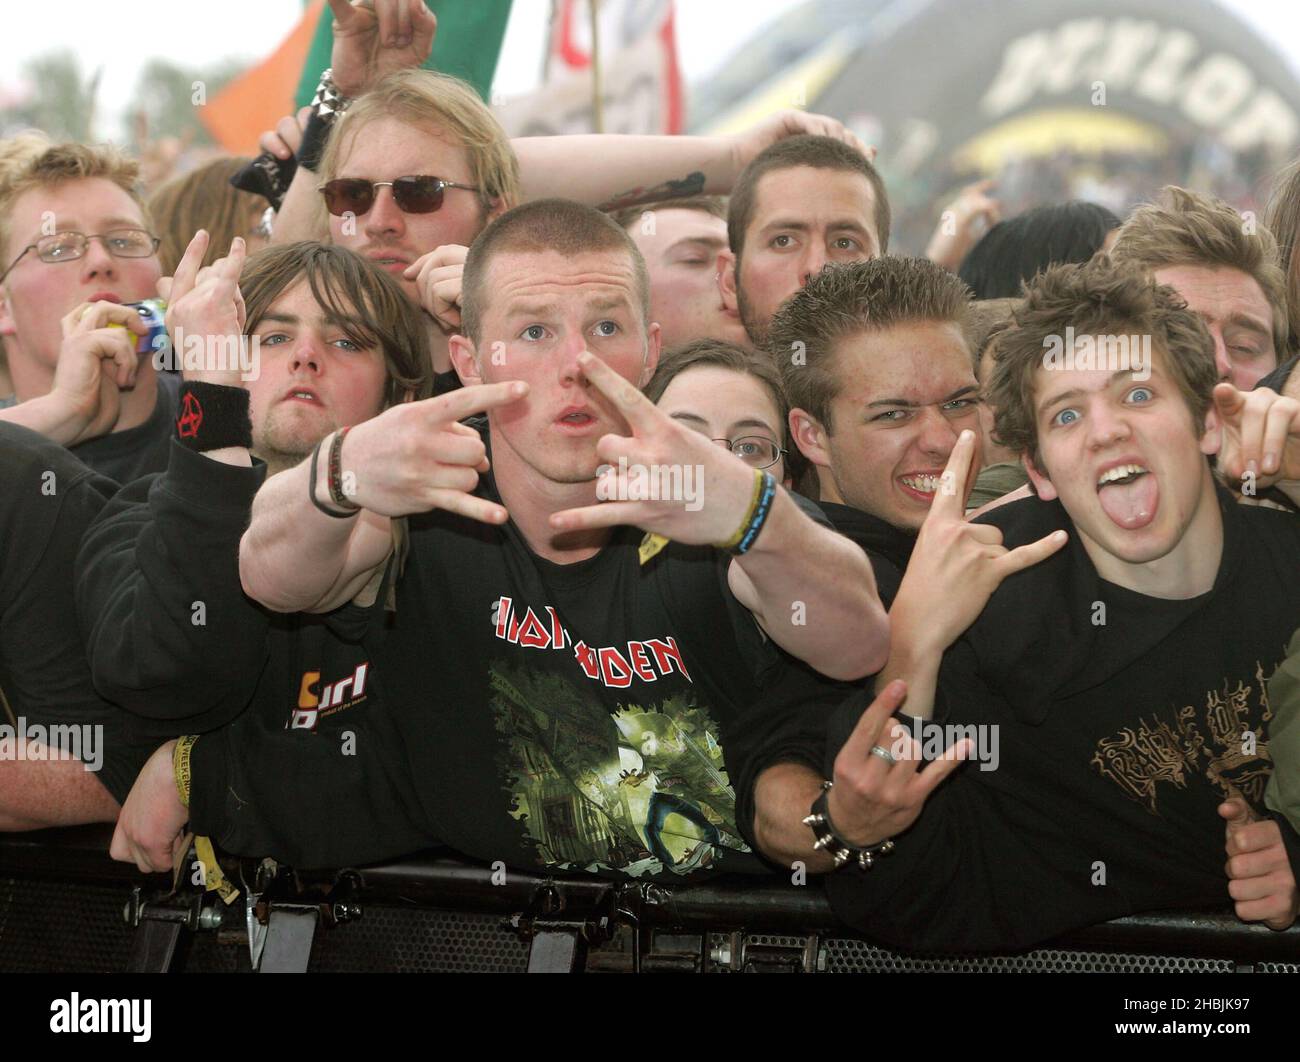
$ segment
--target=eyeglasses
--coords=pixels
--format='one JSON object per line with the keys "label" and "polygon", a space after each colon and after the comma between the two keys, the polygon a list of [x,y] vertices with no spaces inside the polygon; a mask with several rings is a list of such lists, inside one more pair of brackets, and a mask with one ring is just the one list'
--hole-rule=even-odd
{"label": "eyeglasses", "polygon": [[1,282],[28,252],[35,249],[41,261],[52,264],[77,260],[84,256],[91,240],[98,238],[113,257],[130,258],[145,258],[155,254],[161,239],[142,229],[124,228],[110,231],[106,233],[89,235],[76,231],[67,231],[55,233],[28,245],[13,261],[0,277]]}
{"label": "eyeglasses", "polygon": [[733,453],[752,467],[759,469],[769,468],[789,452],[769,439],[759,436],[746,436],[735,440],[715,439],[710,441],[724,445]]}
{"label": "eyeglasses", "polygon": [[354,217],[366,214],[374,205],[378,187],[390,187],[397,206],[405,213],[424,214],[438,211],[443,205],[445,189],[451,188],[482,192],[478,188],[432,176],[401,176],[392,181],[373,182],[362,178],[338,178],[319,186],[329,213],[338,217],[350,212]]}

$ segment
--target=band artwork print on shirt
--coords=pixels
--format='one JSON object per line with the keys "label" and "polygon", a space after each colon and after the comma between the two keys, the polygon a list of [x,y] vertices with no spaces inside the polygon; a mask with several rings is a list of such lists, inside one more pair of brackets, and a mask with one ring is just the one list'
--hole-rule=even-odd
{"label": "band artwork print on shirt", "polygon": [[[514,816],[536,847],[539,861],[553,868],[621,871],[634,877],[667,871],[682,874],[711,865],[725,849],[748,852],[735,827],[735,796],[725,770],[717,725],[690,694],[674,693],[656,704],[623,703],[612,714],[595,694],[550,671],[496,662],[490,669],[494,723],[501,740],[498,758]],[[583,675],[606,688],[627,687],[634,676],[647,682],[674,671],[689,679],[673,638],[634,641],[622,647],[573,645],[551,609],[544,609],[545,622],[531,607],[518,617],[509,598],[502,598],[493,613],[499,636],[512,644],[571,651]]]}
{"label": "band artwork print on shirt", "polygon": [[1172,711],[1160,713],[1099,742],[1091,765],[1103,776],[1117,783],[1129,797],[1145,804],[1153,814],[1160,814],[1158,785],[1163,784],[1185,790],[1189,780],[1201,775],[1219,790],[1223,800],[1242,796],[1254,806],[1261,806],[1271,767],[1266,734],[1272,717],[1263,665],[1257,665],[1254,690],[1238,682],[1236,688],[1207,691],[1201,714],[1190,704]]}

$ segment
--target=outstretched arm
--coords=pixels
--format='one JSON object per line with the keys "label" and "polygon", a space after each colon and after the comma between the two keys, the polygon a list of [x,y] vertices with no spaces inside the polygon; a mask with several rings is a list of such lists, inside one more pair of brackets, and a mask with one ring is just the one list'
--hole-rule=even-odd
{"label": "outstretched arm", "polygon": [[579,356],[584,376],[618,409],[631,428],[632,436],[606,435],[598,442],[597,455],[608,464],[598,496],[635,499],[640,494],[621,480],[636,469],[680,469],[684,488],[691,474],[694,489],[677,498],[606,502],[553,514],[550,525],[558,531],[627,525],[688,545],[725,545],[770,502],[770,510],[747,551],[730,562],[729,584],[736,599],[749,609],[768,636],[785,651],[833,679],[860,679],[884,664],[889,624],[876,591],[874,574],[864,552],[848,540],[812,521],[781,488],[756,484],[756,469],[665,414],[631,383],[589,352]]}
{"label": "outstretched arm", "polygon": [[[639,203],[680,196],[729,193],[741,171],[761,150],[787,137],[803,134],[825,135],[845,142],[870,158],[874,152],[835,118],[787,109],[734,136],[581,135],[517,138],[511,141],[519,160],[524,201],[559,195],[610,210]],[[599,166],[589,164],[598,158]]]}
{"label": "outstretched arm", "polygon": [[[479,474],[488,470],[485,447],[477,431],[457,422],[476,413],[517,400],[528,390],[521,381],[463,388],[442,396],[396,406],[352,429],[340,450],[342,482],[354,486],[349,499],[359,508],[353,516],[338,519],[321,512],[311,499],[330,499],[327,460],[320,460],[312,483],[310,460],[271,478],[254,499],[252,521],[240,544],[240,571],[245,593],[274,611],[327,612],[353,599],[393,549],[390,518],[442,508],[490,523],[503,523],[508,517],[502,506],[474,496]],[[322,442],[320,452],[328,455],[334,436]]]}

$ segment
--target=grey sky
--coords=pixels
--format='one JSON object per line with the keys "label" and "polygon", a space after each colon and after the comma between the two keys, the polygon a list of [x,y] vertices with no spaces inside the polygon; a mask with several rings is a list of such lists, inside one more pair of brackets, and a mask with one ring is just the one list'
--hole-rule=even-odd
{"label": "grey sky", "polygon": [[[24,4],[3,0],[3,16],[4,62],[0,67],[0,100],[22,90],[16,72],[25,59],[62,47],[78,53],[87,69],[103,68],[98,134],[106,136],[120,135],[122,116],[133,92],[140,69],[146,59],[161,55],[181,64],[203,65],[228,55],[253,60],[270,52],[301,16],[301,0],[61,0],[56,3]],[[688,83],[705,76],[761,25],[801,0],[677,0],[680,60]],[[527,91],[536,84],[549,1],[516,0],[495,87],[506,96]],[[1285,53],[1293,68],[1300,71],[1300,6],[1271,0],[1222,0],[1224,6],[1237,12]]]}

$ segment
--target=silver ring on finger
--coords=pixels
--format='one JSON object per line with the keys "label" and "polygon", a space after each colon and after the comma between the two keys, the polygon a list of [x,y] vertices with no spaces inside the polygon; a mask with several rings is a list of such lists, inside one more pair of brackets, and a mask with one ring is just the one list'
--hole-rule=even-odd
{"label": "silver ring on finger", "polygon": [[879,745],[875,745],[870,750],[871,754],[879,757],[883,759],[892,766],[898,762],[895,756],[887,749]]}

